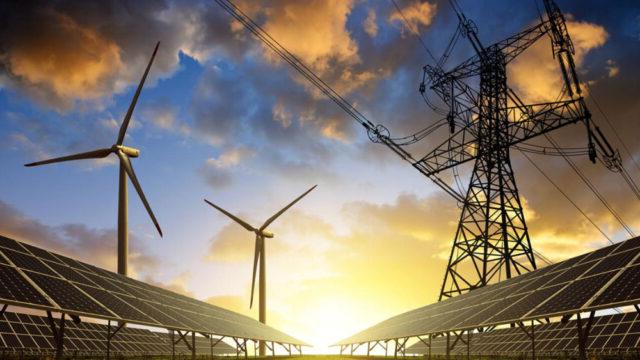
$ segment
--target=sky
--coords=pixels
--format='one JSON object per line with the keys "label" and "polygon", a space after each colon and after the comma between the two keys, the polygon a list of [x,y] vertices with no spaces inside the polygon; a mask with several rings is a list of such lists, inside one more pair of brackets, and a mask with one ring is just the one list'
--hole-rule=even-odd
{"label": "sky", "polygon": [[[454,200],[382,145],[370,143],[367,132],[260,43],[212,1],[63,1],[1,2],[0,7],[0,149],[0,233],[113,270],[116,266],[117,162],[115,158],[24,168],[23,163],[113,145],[121,122],[156,42],[162,42],[124,142],[142,152],[132,163],[165,235],[160,238],[131,186],[129,191],[130,261],[132,276],[257,318],[257,310],[248,310],[254,236],[202,202],[204,197],[257,225],[315,183],[319,187],[269,227],[277,236],[266,243],[268,323],[325,351],[333,342],[391,316],[437,300],[460,210]],[[418,41],[418,33],[435,56],[442,54],[458,23],[447,1],[397,0],[407,23],[389,1],[322,0],[312,1],[238,1],[237,5],[376,124],[384,124],[395,137],[406,136],[438,120],[417,91],[423,65],[434,63]],[[560,0],[576,50],[576,64],[594,120],[621,153],[625,168],[640,182],[639,101],[640,7],[635,1],[612,2]],[[534,249],[556,262],[607,245],[609,241],[520,154],[512,151],[512,161]],[[554,100],[563,83],[546,37],[508,65],[508,83],[529,103]],[[538,22],[541,1],[459,1],[466,15],[478,25],[480,40],[489,45]],[[630,237],[560,157],[530,155],[555,183],[615,242]],[[633,230],[640,233],[639,203],[618,174],[578,156],[573,159]],[[565,147],[585,147],[587,134],[583,125],[571,125],[552,134]],[[473,54],[467,39],[461,37],[445,67],[449,69]],[[447,131],[434,133],[411,150],[422,154],[444,141]],[[469,171],[463,167],[460,178],[466,185]],[[548,146],[542,139],[533,143]]]}

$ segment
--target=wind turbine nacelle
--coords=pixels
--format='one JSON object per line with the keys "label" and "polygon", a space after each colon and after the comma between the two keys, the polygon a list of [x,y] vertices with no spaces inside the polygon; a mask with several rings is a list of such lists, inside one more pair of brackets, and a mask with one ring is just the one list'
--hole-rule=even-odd
{"label": "wind turbine nacelle", "polygon": [[133,148],[121,145],[119,145],[115,147],[124,153],[128,156],[134,158],[138,157],[140,154],[140,150]]}
{"label": "wind turbine nacelle", "polygon": [[273,238],[274,236],[275,235],[271,232],[264,230],[262,231],[261,232],[262,236],[264,236],[266,238]]}

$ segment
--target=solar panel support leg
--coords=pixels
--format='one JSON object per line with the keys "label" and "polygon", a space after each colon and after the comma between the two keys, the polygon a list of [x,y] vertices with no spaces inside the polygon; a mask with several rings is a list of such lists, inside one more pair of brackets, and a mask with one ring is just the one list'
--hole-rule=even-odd
{"label": "solar panel support leg", "polygon": [[192,360],[196,360],[196,352],[195,335],[195,331],[192,331],[191,334],[191,344]]}
{"label": "solar panel support leg", "polygon": [[397,359],[398,347],[398,339],[395,339],[394,350],[394,359]]}
{"label": "solar panel support leg", "polygon": [[119,322],[117,327],[116,327],[115,331],[111,332],[111,322],[109,319],[107,326],[107,337],[106,352],[106,356],[107,360],[111,359],[110,358],[110,351],[111,341],[114,336],[118,333],[120,329],[122,329],[125,324],[124,322]]}
{"label": "solar panel support leg", "polygon": [[470,360],[470,348],[471,334],[471,330],[467,330],[467,360]]}
{"label": "solar panel support leg", "polygon": [[446,332],[446,359],[449,360],[450,360],[450,332]]}
{"label": "solar panel support leg", "polygon": [[59,326],[56,326],[55,321],[50,311],[47,311],[47,316],[51,330],[53,335],[56,348],[55,357],[56,360],[62,359],[63,355],[64,347],[64,340],[65,318],[65,314],[63,313],[61,314]]}
{"label": "solar panel support leg", "polygon": [[579,313],[576,314],[576,320],[578,335],[579,360],[587,360],[587,350],[588,340],[589,334],[595,313],[595,311],[591,311],[588,319],[586,325],[585,323],[583,327],[583,322]]}
{"label": "solar panel support leg", "polygon": [[526,327],[522,322],[518,322],[517,324],[520,329],[524,332],[531,341],[532,358],[535,360],[536,356],[535,351],[535,330],[534,332],[535,324],[535,320],[531,320],[531,330],[527,331]]}
{"label": "solar panel support leg", "polygon": [[174,330],[170,330],[171,334],[172,352],[172,360],[175,360],[175,332]]}

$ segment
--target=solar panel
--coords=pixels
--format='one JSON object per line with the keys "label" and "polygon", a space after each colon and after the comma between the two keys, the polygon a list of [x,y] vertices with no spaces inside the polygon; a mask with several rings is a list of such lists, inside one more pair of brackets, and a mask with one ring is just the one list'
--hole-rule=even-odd
{"label": "solar panel", "polygon": [[27,275],[63,310],[68,310],[77,313],[102,316],[114,316],[97,302],[84,294],[69,282],[59,278],[26,271]]}
{"label": "solar panel", "polygon": [[393,317],[340,341],[337,345],[355,344],[373,341],[403,338],[449,331],[464,330],[575,313],[640,303],[640,273],[640,243],[640,238],[634,238],[623,242],[566,260],[557,264],[497,283],[488,285],[470,292]]}
{"label": "solar panel", "polygon": [[[301,341],[248,317],[160,288],[57,254],[1,236],[0,237],[0,258],[3,262],[0,266],[0,304],[10,304],[108,320],[120,321],[145,325],[257,340],[264,340],[297,345],[307,345]],[[70,345],[79,349],[87,345],[86,341],[70,341]]]}
{"label": "solar panel", "polygon": [[640,265],[635,265],[626,269],[622,273],[609,287],[606,292],[604,292],[594,301],[593,305],[614,304],[621,303],[640,297]]}
{"label": "solar panel", "polygon": [[[587,349],[590,354],[612,354],[637,353],[640,348],[640,316],[636,313],[625,313],[598,317],[594,319]],[[513,328],[502,328],[482,333],[473,333],[469,353],[474,355],[524,356],[531,353],[531,340],[519,327]],[[575,319],[564,323],[558,322],[536,325],[534,330],[536,354],[550,356],[569,356],[578,354],[578,343]],[[431,339],[431,355],[446,355],[446,335]],[[406,353],[411,354],[429,354],[429,347],[424,343],[420,341],[407,348]],[[451,350],[451,354],[467,354],[467,345],[459,343]]]}
{"label": "solar panel", "polygon": [[[4,317],[0,317],[0,353],[47,354],[53,354],[55,348],[51,331],[44,317],[8,312]],[[172,354],[171,340],[168,333],[153,332],[146,329],[123,327],[112,339],[110,353],[116,356],[167,355]],[[106,345],[107,325],[92,323],[82,323],[76,324],[70,321],[65,321],[65,354],[79,356],[103,356],[106,352]],[[197,355],[215,354],[213,355],[235,354],[237,350],[224,342],[218,342],[212,350],[211,346],[213,342],[209,339],[201,336],[196,336],[196,351]],[[190,354],[191,352],[184,343],[178,343],[175,350],[178,355]]]}
{"label": "solar panel", "polygon": [[0,298],[14,302],[30,305],[50,305],[50,303],[14,268],[0,264]]}

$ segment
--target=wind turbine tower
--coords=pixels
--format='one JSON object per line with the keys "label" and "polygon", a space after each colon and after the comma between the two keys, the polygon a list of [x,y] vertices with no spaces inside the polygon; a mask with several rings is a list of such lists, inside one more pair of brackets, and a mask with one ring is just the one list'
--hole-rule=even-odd
{"label": "wind turbine tower", "polygon": [[130,158],[137,158],[141,152],[137,149],[129,147],[123,145],[127,129],[140,94],[157,52],[160,43],[158,41],[152,55],[134,95],[119,131],[115,144],[108,148],[104,148],[82,153],[35,162],[24,165],[30,167],[54,163],[86,159],[97,159],[104,158],[113,153],[117,155],[120,161],[119,172],[118,220],[117,266],[117,272],[122,275],[128,276],[128,214],[127,177],[130,179],[154,224],[161,237],[163,236],[162,231],[140,185],[132,166]]}
{"label": "wind turbine tower", "polygon": [[[259,228],[254,227],[248,223],[206,199],[204,201],[249,231],[255,233],[255,246],[251,287],[250,308],[252,308],[254,293],[256,275],[258,264],[260,269],[259,276],[259,322],[266,324],[266,274],[265,251],[265,238],[274,238],[274,234],[266,230],[269,225],[290,208],[310,192],[315,189],[317,185],[312,187],[265,221]],[[266,356],[266,345],[264,341],[260,341],[259,348],[259,356]]]}

